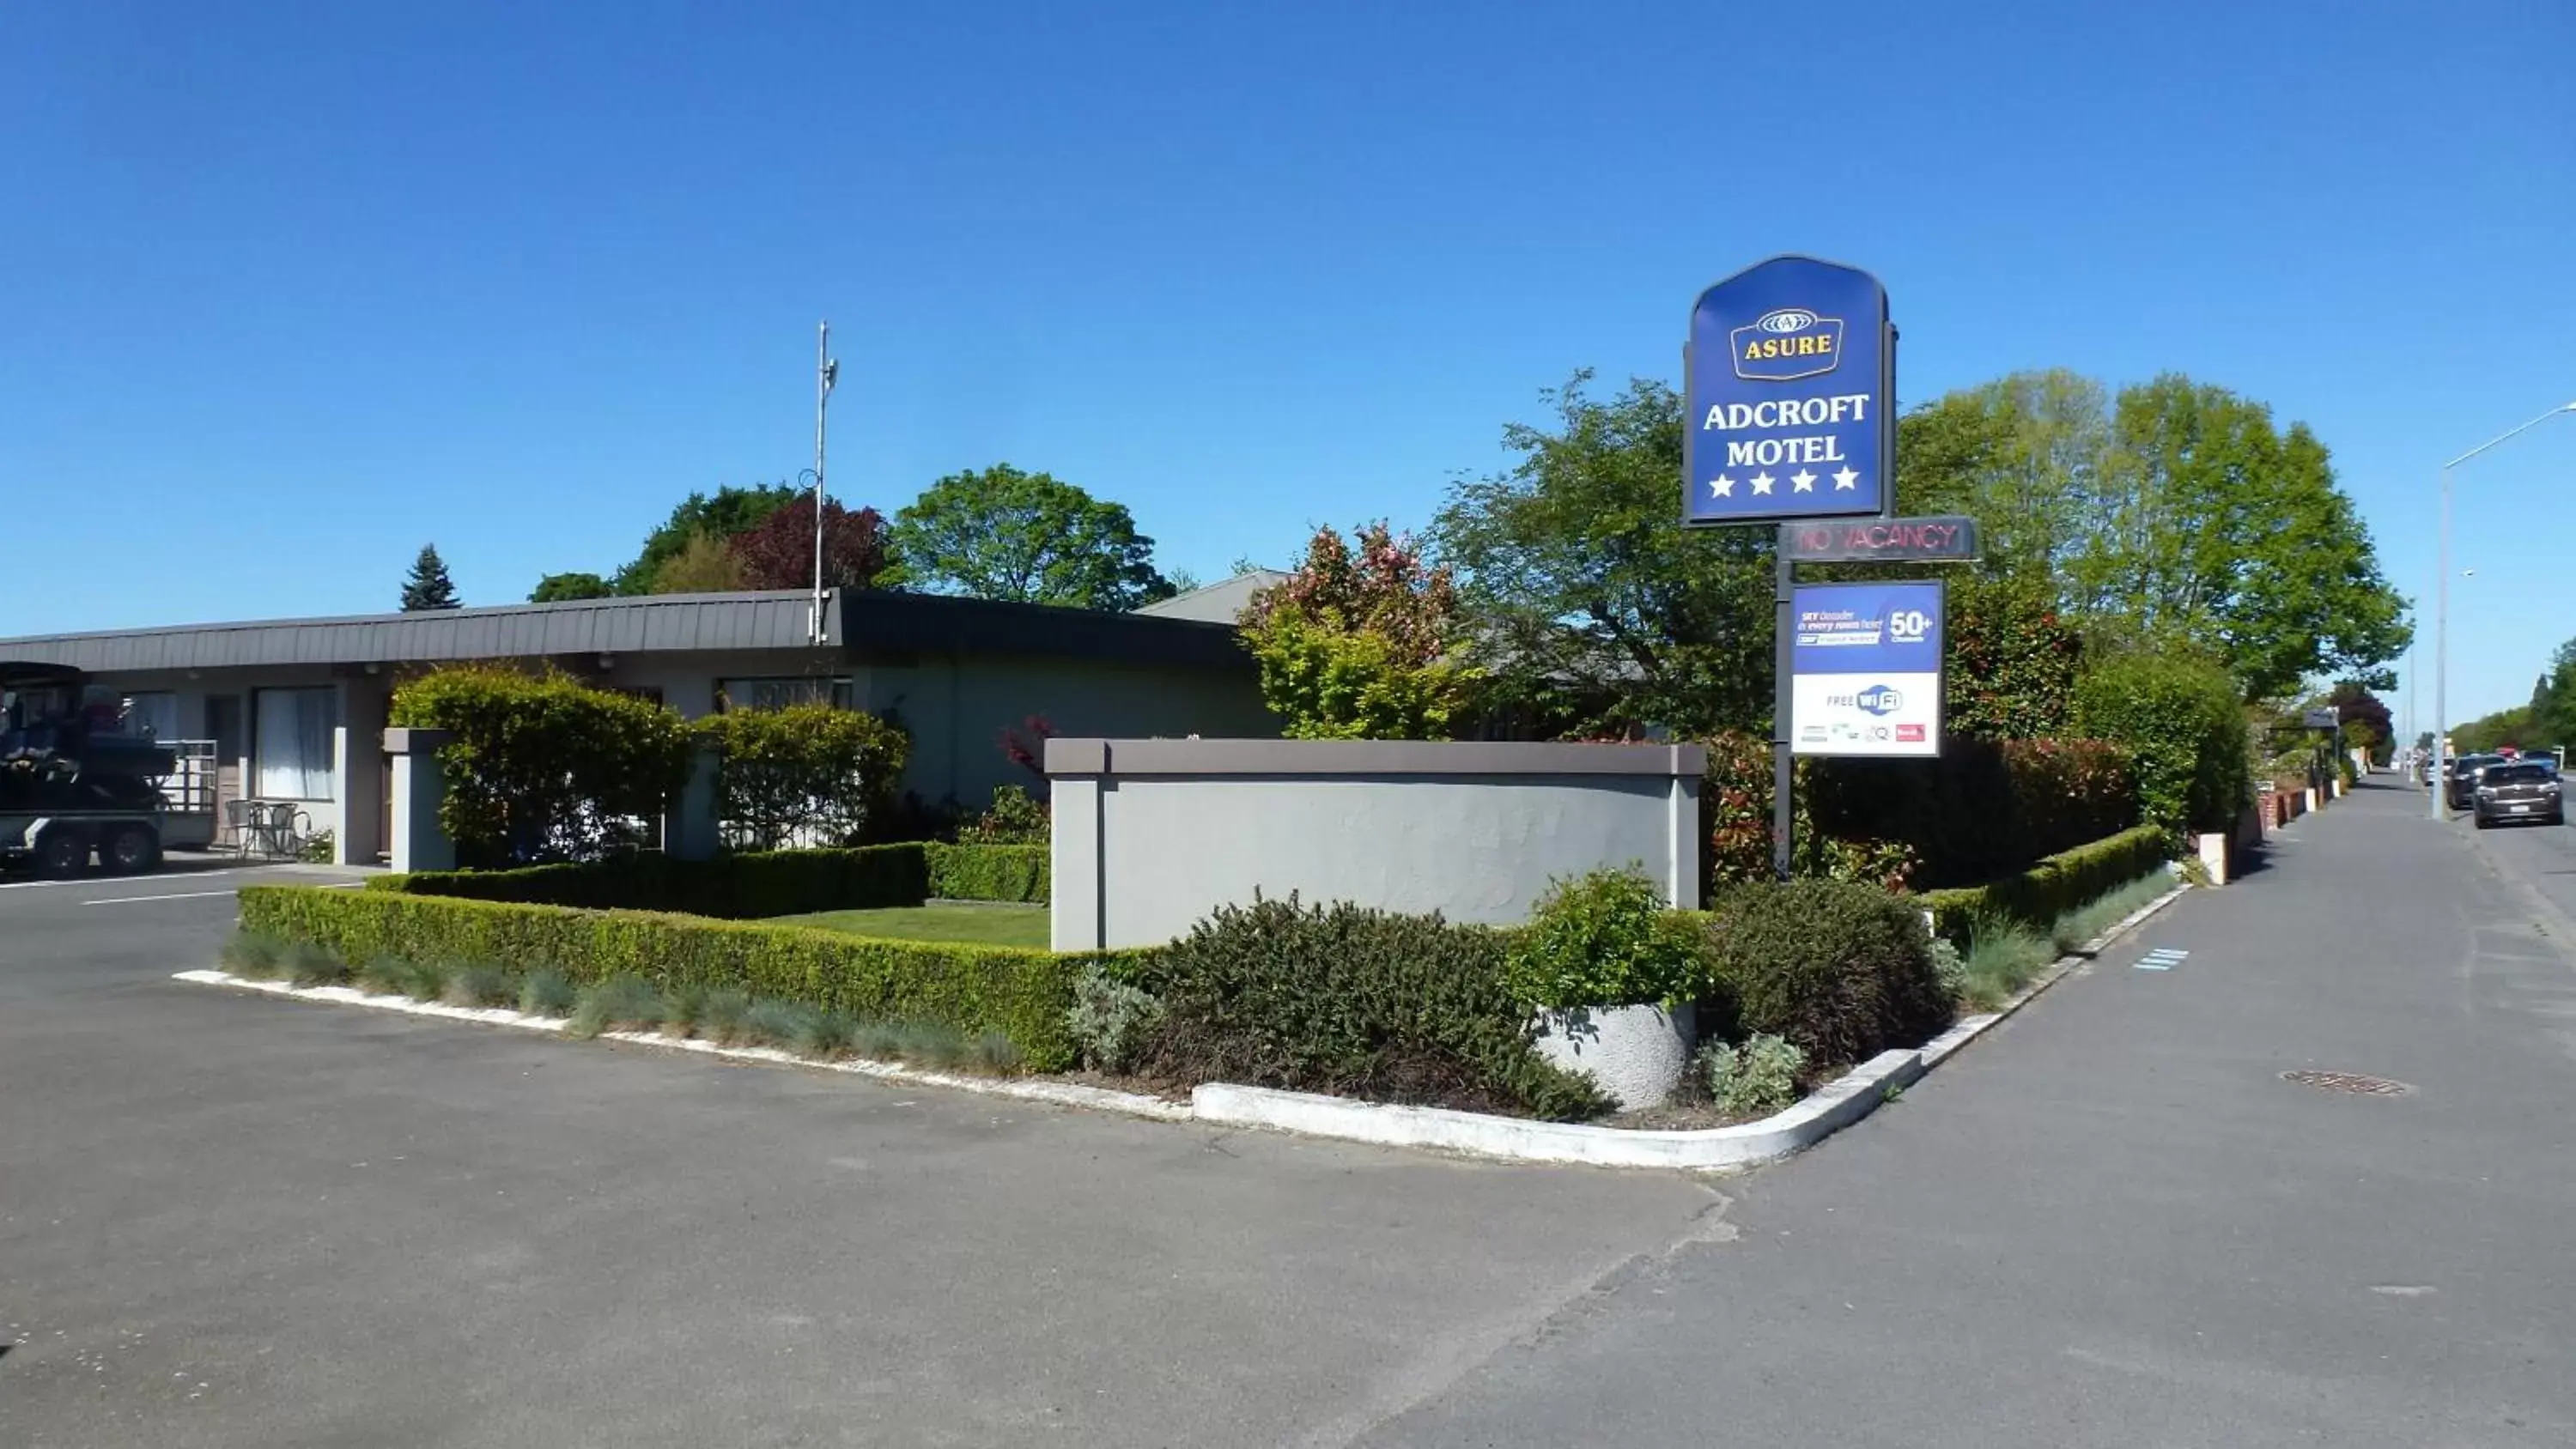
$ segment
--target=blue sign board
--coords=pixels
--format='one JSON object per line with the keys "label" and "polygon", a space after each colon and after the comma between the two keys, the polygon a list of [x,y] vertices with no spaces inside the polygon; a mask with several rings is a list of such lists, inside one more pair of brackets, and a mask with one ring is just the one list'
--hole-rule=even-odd
{"label": "blue sign board", "polygon": [[1802,256],[1772,258],[1707,289],[1694,306],[1686,355],[1685,524],[1706,525],[1885,513],[1891,503],[1893,348],[1886,293],[1875,277],[1857,269]]}
{"label": "blue sign board", "polygon": [[1938,756],[1941,742],[1944,588],[1938,580],[1801,586],[1793,590],[1790,705],[1792,753],[1806,755]]}

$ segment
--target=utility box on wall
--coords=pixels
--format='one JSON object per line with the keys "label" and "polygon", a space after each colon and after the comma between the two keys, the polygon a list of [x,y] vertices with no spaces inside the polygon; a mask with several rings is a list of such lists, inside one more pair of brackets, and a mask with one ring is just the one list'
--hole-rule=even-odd
{"label": "utility box on wall", "polygon": [[1411,914],[1438,911],[1453,921],[1499,925],[1523,922],[1551,880],[1606,866],[1639,864],[1677,906],[1700,904],[1702,745],[1056,739],[1045,745],[1052,809],[1052,945],[1061,951],[1161,944],[1221,905],[1296,894],[1311,905],[1343,901]]}

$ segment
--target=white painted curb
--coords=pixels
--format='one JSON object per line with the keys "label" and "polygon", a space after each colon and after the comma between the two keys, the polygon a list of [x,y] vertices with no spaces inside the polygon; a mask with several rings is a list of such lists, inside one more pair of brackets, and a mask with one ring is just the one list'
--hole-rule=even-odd
{"label": "white painted curb", "polygon": [[[1187,1104],[1078,1084],[961,1076],[866,1059],[822,1063],[774,1049],[737,1047],[639,1032],[604,1032],[601,1039],[1120,1113],[1157,1120],[1278,1129],[1320,1137],[1392,1146],[1430,1148],[1516,1161],[1695,1170],[1750,1167],[1788,1157],[1850,1125],[2017,1011],[2088,958],[2184,894],[2189,885],[2177,886],[2050,966],[1995,1013],[1966,1018],[1920,1049],[1885,1051],[1781,1112],[1755,1122],[1698,1130],[1624,1129],[1504,1117],[1446,1109],[1378,1104],[1321,1095],[1220,1083],[1198,1086]],[[440,1018],[561,1033],[565,1021],[502,1009],[463,1008],[337,987],[302,988],[209,970],[176,972],[176,980]]]}
{"label": "white painted curb", "polygon": [[1544,1122],[1433,1108],[1384,1105],[1289,1091],[1221,1084],[1200,1085],[1192,1094],[1192,1116],[1202,1122],[1277,1128],[1306,1134],[1396,1146],[1429,1147],[1499,1158],[1606,1166],[1699,1169],[1747,1166],[1791,1155],[1866,1115],[1892,1092],[1920,1078],[1925,1067],[1918,1051],[1886,1051],[1782,1112],[1756,1122],[1712,1129],[1665,1131]]}

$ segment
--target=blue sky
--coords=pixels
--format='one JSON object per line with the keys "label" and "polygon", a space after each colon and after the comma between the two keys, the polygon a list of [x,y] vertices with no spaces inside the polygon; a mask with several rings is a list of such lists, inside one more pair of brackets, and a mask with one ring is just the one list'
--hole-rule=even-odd
{"label": "blue sky", "polygon": [[[813,323],[835,323],[834,494],[894,510],[941,473],[1008,459],[1129,504],[1169,566],[1215,577],[1236,556],[1285,557],[1313,522],[1426,521],[1451,474],[1499,466],[1498,432],[1575,367],[1673,377],[1688,304],[1701,284],[1778,250],[1836,256],[1881,273],[1905,337],[1900,393],[1913,402],[2020,367],[2066,365],[2117,383],[2176,368],[2264,399],[2329,442],[2401,588],[2429,590],[2438,462],[2576,392],[2576,10],[2554,0],[2461,9],[2391,4],[2091,6],[1325,4],[1301,6],[71,5],[23,8],[0,37],[0,499],[0,633],[389,608],[412,552],[434,538],[470,603],[515,601],[546,571],[613,568],[686,490],[789,477],[810,461]],[[2576,630],[2576,576],[2557,520],[2576,511],[2576,417],[2540,429],[2464,470],[2451,691],[2455,718],[2520,700],[2550,647]]]}

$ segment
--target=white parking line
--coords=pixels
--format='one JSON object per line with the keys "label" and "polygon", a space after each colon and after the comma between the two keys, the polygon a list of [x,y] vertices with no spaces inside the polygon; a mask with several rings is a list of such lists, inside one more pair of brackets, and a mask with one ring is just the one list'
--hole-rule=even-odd
{"label": "white parking line", "polygon": [[205,898],[236,895],[237,891],[230,889],[219,890],[105,898],[86,901],[79,903],[84,906]]}
{"label": "white parking line", "polygon": [[[36,888],[51,888],[71,886],[88,886],[94,888],[99,882],[93,879],[41,879],[0,883],[0,890],[18,890]],[[230,875],[238,872],[232,868],[208,871],[192,871],[172,879],[200,880]]]}

